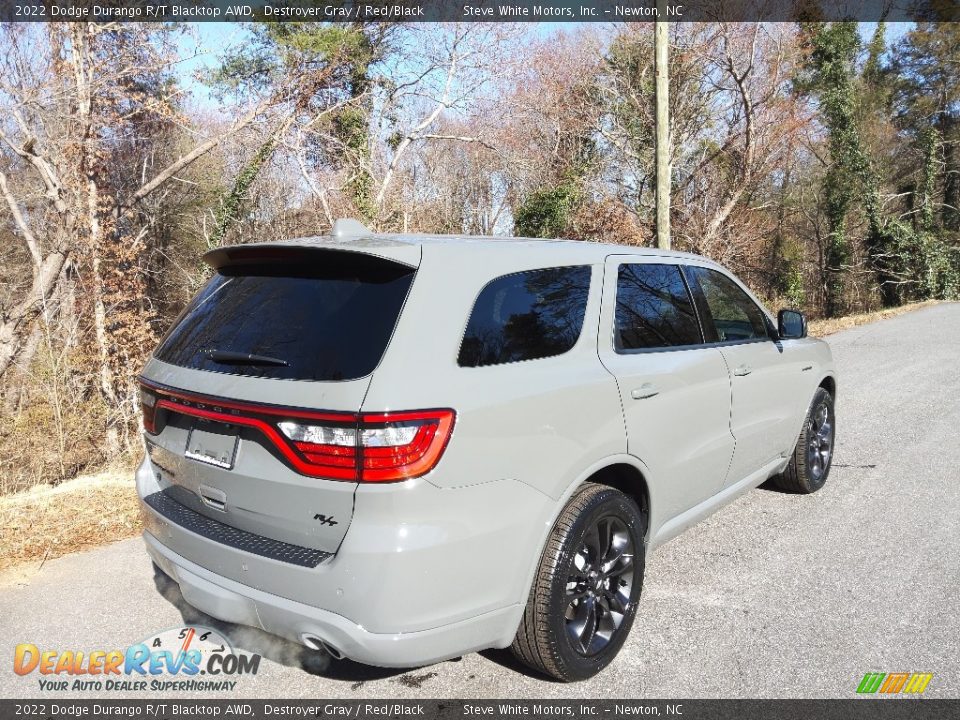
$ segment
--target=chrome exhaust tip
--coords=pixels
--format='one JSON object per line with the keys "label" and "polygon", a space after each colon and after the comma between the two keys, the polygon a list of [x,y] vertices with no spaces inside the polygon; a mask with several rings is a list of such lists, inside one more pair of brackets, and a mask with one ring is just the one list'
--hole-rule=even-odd
{"label": "chrome exhaust tip", "polygon": [[305,633],[301,635],[301,643],[311,649],[317,651],[325,652],[335,659],[340,660],[344,659],[345,655],[334,645],[316,635]]}

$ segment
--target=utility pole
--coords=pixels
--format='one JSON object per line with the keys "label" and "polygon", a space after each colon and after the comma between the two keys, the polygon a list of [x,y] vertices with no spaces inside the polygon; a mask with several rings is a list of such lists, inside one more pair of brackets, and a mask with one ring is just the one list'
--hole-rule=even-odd
{"label": "utility pole", "polygon": [[670,201],[671,179],[670,151],[669,102],[668,50],[669,42],[669,23],[665,20],[667,0],[657,0],[657,19],[655,27],[656,135],[656,228],[657,246],[662,249],[671,249],[670,229]]}

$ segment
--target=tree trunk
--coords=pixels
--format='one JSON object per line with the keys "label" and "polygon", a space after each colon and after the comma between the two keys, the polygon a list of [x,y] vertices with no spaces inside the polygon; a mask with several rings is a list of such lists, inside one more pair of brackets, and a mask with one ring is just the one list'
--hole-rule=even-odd
{"label": "tree trunk", "polygon": [[63,252],[52,252],[43,259],[25,300],[8,312],[0,325],[0,375],[4,374],[7,369],[16,358],[22,346],[25,329],[34,318],[54,291],[61,276],[61,272],[67,259],[67,254]]}
{"label": "tree trunk", "polygon": [[944,139],[943,145],[944,151],[944,171],[945,175],[944,188],[944,199],[942,213],[942,222],[945,230],[955,231],[960,230],[960,158],[956,148],[957,140],[943,135]]}

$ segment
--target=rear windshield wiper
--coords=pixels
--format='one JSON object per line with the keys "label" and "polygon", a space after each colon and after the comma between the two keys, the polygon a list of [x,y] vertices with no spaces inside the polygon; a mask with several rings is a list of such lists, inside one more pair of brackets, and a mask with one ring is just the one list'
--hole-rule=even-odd
{"label": "rear windshield wiper", "polygon": [[258,354],[229,351],[215,350],[211,350],[206,352],[212,360],[218,363],[236,365],[252,365],[289,366],[288,362],[279,358]]}

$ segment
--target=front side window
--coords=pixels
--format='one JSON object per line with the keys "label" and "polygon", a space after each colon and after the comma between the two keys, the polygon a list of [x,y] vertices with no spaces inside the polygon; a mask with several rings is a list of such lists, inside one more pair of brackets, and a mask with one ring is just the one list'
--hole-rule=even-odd
{"label": "front side window", "polygon": [[469,319],[458,357],[458,364],[463,367],[476,367],[549,357],[565,353],[575,345],[582,329],[590,286],[591,270],[590,266],[574,266],[520,272],[500,277],[487,284],[479,294]]}
{"label": "front side window", "polygon": [[662,348],[700,344],[703,340],[693,302],[678,266],[666,264],[625,264],[620,266],[618,274],[615,322],[615,346],[618,351]]}
{"label": "front side window", "polygon": [[707,268],[691,266],[687,268],[689,278],[700,288],[709,318],[704,317],[704,326],[708,325],[717,332],[715,340],[722,342],[744,341],[755,339],[765,339],[769,337],[763,312],[745,292],[731,278],[720,272]]}

